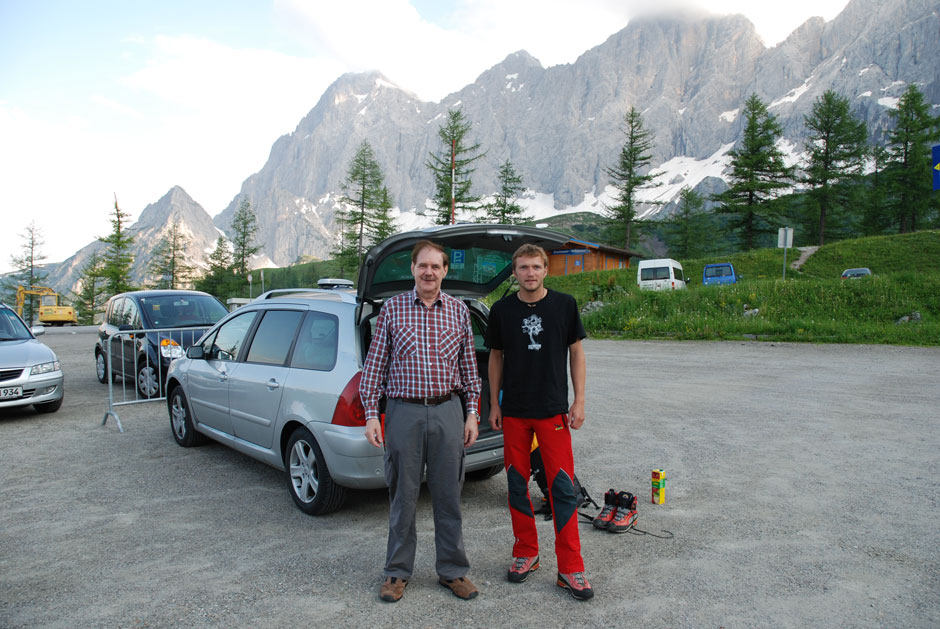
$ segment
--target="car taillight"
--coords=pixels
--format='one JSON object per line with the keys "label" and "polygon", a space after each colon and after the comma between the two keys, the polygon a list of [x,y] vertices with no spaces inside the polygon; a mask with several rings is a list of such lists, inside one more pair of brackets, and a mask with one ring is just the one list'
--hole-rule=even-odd
{"label": "car taillight", "polygon": [[350,380],[344,388],[337,403],[332,419],[331,423],[337,425],[355,427],[365,426],[366,421],[364,409],[359,394],[359,385],[361,378],[361,371],[358,371]]}

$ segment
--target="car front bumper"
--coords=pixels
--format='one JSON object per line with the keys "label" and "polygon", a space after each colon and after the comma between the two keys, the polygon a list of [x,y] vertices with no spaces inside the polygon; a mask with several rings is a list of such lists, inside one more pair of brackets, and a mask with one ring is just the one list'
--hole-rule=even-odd
{"label": "car front bumper", "polygon": [[[22,387],[22,393],[19,397],[0,399],[0,408],[9,408],[56,401],[62,398],[64,393],[64,376],[62,371],[55,371],[46,374],[36,375],[22,375],[18,378],[0,382],[0,388],[4,389],[16,387]],[[23,374],[28,374],[29,368],[23,369]]]}

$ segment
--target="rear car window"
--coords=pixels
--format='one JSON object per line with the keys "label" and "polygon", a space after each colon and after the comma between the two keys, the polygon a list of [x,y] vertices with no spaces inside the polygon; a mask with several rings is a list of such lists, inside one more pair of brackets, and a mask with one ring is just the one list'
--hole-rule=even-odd
{"label": "rear car window", "polygon": [[666,280],[670,279],[669,270],[669,266],[665,266],[661,267],[650,267],[641,269],[641,280],[645,281],[654,280]]}
{"label": "rear car window", "polygon": [[310,311],[304,321],[300,330],[291,360],[291,367],[325,371],[332,370],[336,363],[339,321],[335,315],[314,311]]}
{"label": "rear car window", "polygon": [[303,315],[302,311],[290,310],[270,310],[265,312],[252,341],[246,358],[247,362],[280,365],[285,364],[299,323]]}
{"label": "rear car window", "polygon": [[212,325],[228,313],[226,309],[214,298],[204,295],[161,295],[150,297],[141,298],[141,303],[149,323],[155,328],[194,327]]}
{"label": "rear car window", "polygon": [[706,268],[705,273],[706,277],[716,277],[731,276],[732,274],[730,268],[725,266],[718,267],[712,267]]}

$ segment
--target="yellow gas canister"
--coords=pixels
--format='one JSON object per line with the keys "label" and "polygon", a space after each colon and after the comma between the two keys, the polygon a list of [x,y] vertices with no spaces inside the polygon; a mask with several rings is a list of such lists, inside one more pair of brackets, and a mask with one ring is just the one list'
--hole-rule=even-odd
{"label": "yellow gas canister", "polygon": [[665,500],[666,472],[662,469],[653,469],[651,475],[652,487],[651,502],[654,504],[664,504]]}

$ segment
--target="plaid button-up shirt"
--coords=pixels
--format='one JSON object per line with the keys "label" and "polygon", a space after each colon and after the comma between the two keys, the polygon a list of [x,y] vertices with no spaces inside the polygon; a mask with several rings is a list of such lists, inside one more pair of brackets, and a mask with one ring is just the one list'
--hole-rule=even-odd
{"label": "plaid button-up shirt", "polygon": [[408,397],[412,398],[441,396],[453,391],[466,394],[467,409],[477,411],[482,384],[477,369],[473,334],[469,310],[463,302],[442,292],[430,308],[424,305],[413,290],[387,299],[377,318],[374,334],[365,363],[359,389],[367,420],[379,417],[379,401],[383,393],[390,398]]}

